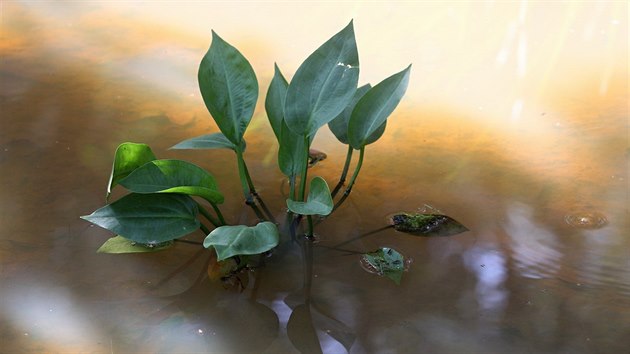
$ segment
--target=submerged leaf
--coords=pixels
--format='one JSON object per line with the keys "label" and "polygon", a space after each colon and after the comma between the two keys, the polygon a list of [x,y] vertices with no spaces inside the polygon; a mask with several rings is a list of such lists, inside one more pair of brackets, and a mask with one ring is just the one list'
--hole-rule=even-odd
{"label": "submerged leaf", "polygon": [[399,286],[405,269],[405,258],[398,252],[391,248],[384,247],[371,252],[363,254],[361,258],[361,265],[369,272],[384,276],[392,280]]}
{"label": "submerged leaf", "polygon": [[311,180],[308,197],[306,202],[301,202],[287,199],[287,205],[290,211],[303,215],[327,215],[331,213],[333,208],[333,201],[326,181],[320,177],[316,177]]}
{"label": "submerged leaf", "polygon": [[[170,149],[230,149],[235,151],[237,150],[237,146],[229,140],[221,133],[214,133],[200,136],[185,140],[171,147]],[[245,140],[241,140],[240,149],[241,151],[245,151]]]}
{"label": "submerged leaf", "polygon": [[198,229],[200,224],[196,217],[198,213],[197,203],[189,196],[177,194],[140,194],[132,193],[81,218],[117,234],[123,235],[130,240],[140,243],[159,243],[175,239],[190,233]]}
{"label": "submerged leaf", "polygon": [[144,253],[161,251],[168,248],[173,245],[173,241],[169,241],[158,243],[147,243],[143,244],[132,241],[122,236],[118,235],[107,240],[97,251],[97,253],[122,254],[123,253]]}
{"label": "submerged leaf", "polygon": [[289,128],[295,134],[301,136],[314,136],[319,128],[337,116],[348,104],[352,98],[357,87],[359,72],[359,61],[352,21],[346,27],[323,44],[301,64],[291,81],[287,90],[284,112],[284,118]]}
{"label": "submerged leaf", "polygon": [[418,236],[449,236],[468,231],[467,228],[455,220],[446,215],[434,214],[413,214],[401,212],[391,216],[389,221],[395,230]]}
{"label": "submerged leaf", "polygon": [[136,169],[148,162],[156,159],[150,147],[146,144],[126,142],[119,145],[116,150],[113,164],[107,191],[107,199],[111,193],[111,190],[119,181],[127,176]]}
{"label": "submerged leaf", "polygon": [[249,227],[244,225],[232,226],[222,226],[215,229],[206,237],[203,244],[205,248],[213,247],[217,254],[217,259],[220,261],[236,255],[246,255],[259,254],[268,251],[277,246],[279,239],[279,232],[277,226],[270,222],[262,222],[253,227]]}
{"label": "submerged leaf", "polygon": [[180,160],[156,160],[147,163],[134,171],[119,182],[124,187],[135,193],[178,193],[199,196],[205,199],[212,204],[218,204],[223,203],[224,199],[223,195],[219,192],[215,178],[211,174],[200,167],[191,163]]}
{"label": "submerged leaf", "polygon": [[205,105],[226,138],[236,146],[240,146],[243,135],[252,118],[258,96],[258,83],[254,72],[249,62],[238,50],[226,42],[212,30],[212,44],[200,64],[198,75],[199,86]]}

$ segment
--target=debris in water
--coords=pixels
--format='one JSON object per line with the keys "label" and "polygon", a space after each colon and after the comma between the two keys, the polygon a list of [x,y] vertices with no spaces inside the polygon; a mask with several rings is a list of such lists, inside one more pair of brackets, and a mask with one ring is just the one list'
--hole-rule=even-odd
{"label": "debris in water", "polygon": [[418,236],[449,236],[468,231],[466,227],[448,216],[440,214],[426,214],[420,213],[414,214],[403,212],[392,214],[389,218],[389,223],[393,226],[395,230]]}
{"label": "debris in water", "polygon": [[412,261],[411,259],[405,259],[402,254],[391,248],[383,247],[372,252],[362,254],[360,260],[360,264],[363,269],[370,273],[376,274],[380,276],[384,276],[390,279],[399,285],[404,271],[407,271]]}
{"label": "debris in water", "polygon": [[608,222],[606,218],[603,214],[596,211],[577,211],[579,212],[572,213],[565,216],[565,222],[571,226],[576,228],[587,229],[597,229],[605,226]]}

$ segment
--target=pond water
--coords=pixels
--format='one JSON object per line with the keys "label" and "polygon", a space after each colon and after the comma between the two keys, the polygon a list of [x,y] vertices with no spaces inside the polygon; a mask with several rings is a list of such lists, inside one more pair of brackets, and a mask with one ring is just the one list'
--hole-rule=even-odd
{"label": "pond water", "polygon": [[[187,7],[167,3],[143,4],[3,2],[0,74],[0,282],[0,352],[303,352],[558,353],[625,352],[630,334],[630,262],[628,103],[628,3],[389,3],[328,5],[275,3],[210,3]],[[217,131],[201,100],[196,83],[196,66],[209,45],[211,27],[250,58],[261,86],[260,104],[245,137],[249,146],[245,156],[259,192],[281,222],[285,211],[283,178],[275,163],[277,149],[261,103],[276,62],[290,74],[311,51],[350,20],[354,18],[362,63],[361,82],[375,82],[413,62],[412,78],[407,96],[391,118],[384,137],[366,150],[364,168],[347,203],[315,227],[319,240],[316,244],[284,242],[239,292],[207,279],[210,252],[196,245],[180,243],[159,253],[120,255],[94,253],[112,234],[78,219],[103,205],[114,149],[122,141],[148,142],[159,157],[187,159],[213,172],[227,198],[222,210],[230,222],[255,224],[255,215],[243,205],[233,153],[226,151],[174,151],[167,148],[186,138]],[[392,212],[415,212],[429,205],[465,224],[469,231],[450,237],[420,238],[383,228]],[[412,261],[399,286],[362,268],[359,253],[390,246]],[[346,150],[327,129],[321,130],[312,146],[328,155],[309,171],[334,184],[340,173]],[[186,239],[202,241],[200,232]]]}

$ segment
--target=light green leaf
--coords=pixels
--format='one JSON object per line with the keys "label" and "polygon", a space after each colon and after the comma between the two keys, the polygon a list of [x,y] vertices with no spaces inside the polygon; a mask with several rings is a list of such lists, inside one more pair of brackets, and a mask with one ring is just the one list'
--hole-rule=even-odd
{"label": "light green leaf", "polygon": [[111,195],[111,190],[119,181],[127,176],[137,168],[148,162],[156,159],[150,147],[146,144],[126,142],[119,145],[116,150],[110,178],[108,185],[106,199]]}
{"label": "light green leaf", "polygon": [[285,99],[288,86],[288,83],[278,68],[277,64],[274,64],[274,76],[268,89],[265,101],[265,107],[270,124],[279,143],[281,142],[281,134],[282,124],[284,120],[284,112]]}
{"label": "light green leaf", "polygon": [[[237,149],[236,145],[230,141],[221,133],[214,133],[200,136],[185,140],[171,147],[170,149],[230,149],[236,151]],[[241,151],[245,151],[245,140],[243,139],[240,146]]]}
{"label": "light green leaf", "polygon": [[215,178],[209,173],[200,167],[188,162],[180,160],[156,160],[147,163],[134,171],[124,179],[120,180],[120,184],[134,193],[178,193],[199,196],[205,199],[212,204],[219,204],[223,203],[224,199],[223,195],[219,192]]}
{"label": "light green leaf", "polygon": [[348,104],[352,98],[357,87],[359,72],[359,62],[352,21],[345,28],[327,41],[308,57],[300,66],[296,72],[287,90],[284,113],[284,118],[289,128],[295,134],[301,136],[314,136],[319,128],[337,116]]}
{"label": "light green leaf", "polygon": [[123,253],[145,253],[161,251],[173,246],[173,241],[168,241],[157,244],[141,244],[130,240],[122,236],[118,235],[107,240],[97,251],[97,253],[122,254]]}
{"label": "light green leaf", "polygon": [[383,247],[372,252],[364,254],[362,256],[361,262],[366,270],[379,275],[384,276],[392,280],[398,285],[400,284],[405,267],[405,261],[403,256],[395,250],[391,248]]}
{"label": "light green leaf", "polygon": [[246,255],[259,254],[270,250],[278,245],[279,239],[279,232],[277,227],[274,223],[268,222],[262,222],[253,227],[249,227],[244,225],[232,226],[222,226],[215,229],[206,237],[203,244],[205,248],[213,247],[217,254],[217,259],[220,261],[236,255]]}
{"label": "light green leaf", "polygon": [[370,83],[358,88],[349,104],[346,107],[340,114],[328,123],[329,128],[340,142],[344,144],[349,144],[347,136],[348,125],[352,112],[360,98],[364,96],[371,87]]}
{"label": "light green leaf", "polygon": [[320,177],[316,177],[311,180],[308,197],[306,202],[301,202],[287,199],[287,205],[290,211],[303,215],[327,215],[331,213],[333,208],[333,202],[328,185],[324,179]]}
{"label": "light green leaf", "polygon": [[190,233],[198,229],[200,224],[196,217],[198,213],[197,203],[189,196],[177,194],[138,194],[132,193],[81,218],[101,227],[139,243],[160,243],[172,240]]}
{"label": "light green leaf", "polygon": [[254,72],[249,62],[238,50],[226,42],[212,30],[212,44],[200,64],[198,75],[199,84],[204,103],[224,136],[236,146],[240,146],[243,135],[253,115],[258,95],[258,83]]}
{"label": "light green leaf", "polygon": [[288,177],[296,176],[302,172],[307,161],[307,157],[305,151],[305,142],[303,137],[295,134],[289,129],[284,121],[282,123],[280,139],[280,144],[278,154],[278,162],[281,172]]}
{"label": "light green leaf", "polygon": [[382,126],[401,100],[408,86],[409,76],[411,65],[405,69],[387,78],[372,88],[359,100],[354,109],[348,125],[348,139],[350,144],[353,148],[358,150],[368,144],[372,135],[380,129],[385,129]]}

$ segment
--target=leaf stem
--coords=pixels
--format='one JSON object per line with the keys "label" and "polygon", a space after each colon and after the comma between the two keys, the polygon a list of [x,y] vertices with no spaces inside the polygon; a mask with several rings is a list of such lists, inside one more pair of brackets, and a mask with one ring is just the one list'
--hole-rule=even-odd
{"label": "leaf stem", "polygon": [[300,181],[300,187],[298,199],[300,201],[305,201],[306,182],[307,178],[308,170],[309,143],[309,139],[307,135],[304,135],[304,141],[305,155],[303,170]]}
{"label": "leaf stem", "polygon": [[253,201],[253,199],[250,187],[251,179],[248,178],[249,175],[247,171],[243,157],[242,151],[238,148],[236,151],[238,167],[240,181],[246,201],[248,204]]}
{"label": "leaf stem", "polygon": [[202,232],[204,232],[206,236],[210,233],[210,231],[205,225],[201,224],[200,224],[199,228],[200,228]]}
{"label": "leaf stem", "polygon": [[343,185],[346,179],[349,168],[351,162],[353,151],[354,150],[352,146],[348,145],[348,149],[344,166],[343,170],[338,183],[331,194],[331,197],[334,198],[337,194]]}
{"label": "leaf stem", "polygon": [[266,219],[265,217],[261,218],[270,221],[275,220],[274,216],[264,202],[261,196],[257,192],[250,175],[247,166],[241,152],[241,157],[244,173],[251,196],[252,197],[259,202],[260,206],[266,215]]}
{"label": "leaf stem", "polygon": [[221,224],[222,225],[227,225],[227,224],[219,208],[215,203],[211,203],[211,205],[218,217]]}
{"label": "leaf stem", "polygon": [[200,212],[212,225],[216,227],[221,225],[220,224],[219,221],[212,217],[204,207],[197,202],[197,205]]}
{"label": "leaf stem", "polygon": [[296,195],[295,194],[295,175],[294,175],[289,178],[289,187],[290,185],[289,197],[291,200],[295,200]]}
{"label": "leaf stem", "polygon": [[312,217],[311,215],[307,215],[308,225],[308,231],[306,236],[308,239],[312,239],[314,235],[314,229]]}
{"label": "leaf stem", "polygon": [[360,149],[359,161],[358,159],[357,165],[348,185],[348,186],[345,191],[340,200],[334,205],[333,210],[333,211],[337,209],[345,200],[351,192],[354,184],[359,173],[361,169],[363,161],[365,146]]}

